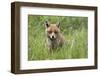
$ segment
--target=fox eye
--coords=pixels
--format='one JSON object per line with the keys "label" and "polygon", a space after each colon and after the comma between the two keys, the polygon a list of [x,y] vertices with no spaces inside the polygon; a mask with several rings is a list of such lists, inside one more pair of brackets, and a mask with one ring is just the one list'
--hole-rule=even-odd
{"label": "fox eye", "polygon": [[59,32],[56,31],[53,33],[57,34]]}
{"label": "fox eye", "polygon": [[51,32],[53,31],[48,31],[49,34],[53,33]]}

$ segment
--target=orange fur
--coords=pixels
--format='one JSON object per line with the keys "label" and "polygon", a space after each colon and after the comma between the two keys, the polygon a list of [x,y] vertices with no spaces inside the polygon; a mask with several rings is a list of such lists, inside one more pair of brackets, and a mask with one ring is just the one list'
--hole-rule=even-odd
{"label": "orange fur", "polygon": [[51,24],[47,22],[46,21],[45,27],[46,25],[46,31],[47,41],[48,49],[50,50],[57,49],[57,48],[62,46],[63,45],[65,41],[64,37],[61,33],[60,31],[59,24]]}

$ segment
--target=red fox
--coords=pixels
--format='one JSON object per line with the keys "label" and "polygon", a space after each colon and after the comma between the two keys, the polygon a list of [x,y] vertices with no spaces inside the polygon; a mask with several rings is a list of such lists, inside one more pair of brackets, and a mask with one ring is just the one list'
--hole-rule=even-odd
{"label": "red fox", "polygon": [[47,39],[47,43],[49,51],[50,50],[58,49],[56,48],[63,46],[65,41],[64,36],[61,34],[59,25],[61,25],[59,23],[55,24],[50,24],[47,20],[45,23],[46,30],[45,28]]}

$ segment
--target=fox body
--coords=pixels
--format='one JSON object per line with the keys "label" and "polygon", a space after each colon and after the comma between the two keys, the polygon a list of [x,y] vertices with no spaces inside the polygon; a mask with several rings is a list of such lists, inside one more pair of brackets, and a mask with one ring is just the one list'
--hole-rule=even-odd
{"label": "fox body", "polygon": [[59,23],[55,24],[51,24],[46,21],[45,25],[46,27],[46,31],[47,41],[48,49],[50,50],[57,49],[59,47],[63,46],[65,41],[64,36],[61,34],[59,26]]}

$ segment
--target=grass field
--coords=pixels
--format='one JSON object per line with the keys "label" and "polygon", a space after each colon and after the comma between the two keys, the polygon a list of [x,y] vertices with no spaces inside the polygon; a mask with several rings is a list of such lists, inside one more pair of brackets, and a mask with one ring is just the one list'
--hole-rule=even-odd
{"label": "grass field", "polygon": [[[67,17],[63,16],[43,16],[33,15],[29,15],[28,18],[28,58],[29,62],[31,60],[45,60],[62,59],[72,59],[87,58],[88,54],[88,47],[87,49],[88,43],[88,18],[86,17],[75,17],[65,16]],[[51,23],[55,23],[59,21],[60,23],[61,32],[62,32],[67,42],[66,45],[61,48],[58,49],[51,53],[48,50],[46,46],[45,48],[46,40],[45,33],[45,29],[44,22],[47,20],[51,22]]]}

